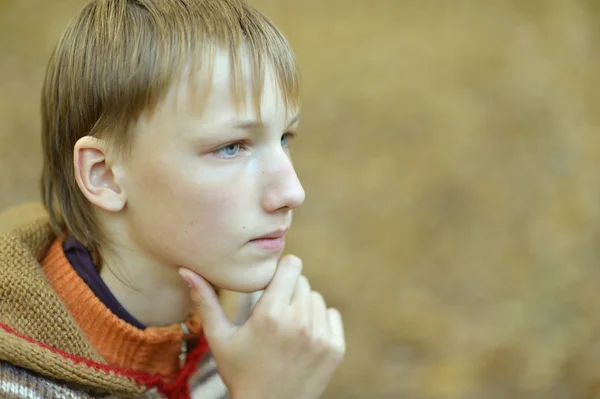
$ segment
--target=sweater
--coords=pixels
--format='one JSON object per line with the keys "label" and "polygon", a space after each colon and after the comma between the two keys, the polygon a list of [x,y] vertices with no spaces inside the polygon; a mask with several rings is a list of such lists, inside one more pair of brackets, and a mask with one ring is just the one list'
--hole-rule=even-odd
{"label": "sweater", "polygon": [[180,324],[164,327],[151,327],[141,330],[121,320],[98,298],[78,274],[67,259],[63,249],[63,240],[60,236],[51,245],[41,263],[43,269],[49,282],[94,348],[112,365],[135,370],[164,375],[175,375],[179,369],[179,357],[183,339],[196,341],[200,332],[200,325],[198,315],[194,313],[187,321],[188,334],[185,334]]}
{"label": "sweater", "polygon": [[94,295],[109,309],[117,316],[124,321],[141,330],[143,330],[147,327],[125,309],[119,302],[113,294],[100,275],[101,268],[94,263],[93,255],[73,236],[68,236],[63,243],[63,248],[64,254],[73,268],[93,292]]}
{"label": "sweater", "polygon": [[[61,238],[54,235],[45,212],[41,206],[33,204],[15,208],[0,215],[0,398],[88,398],[105,397],[134,398],[193,398],[212,399],[228,397],[228,391],[219,376],[207,342],[201,333],[200,322],[194,314],[187,322],[192,340],[185,364],[179,368],[178,349],[184,334],[180,326],[154,327],[140,330],[120,319],[104,306],[72,268],[64,255]],[[238,295],[229,297],[228,313],[239,323],[246,321],[256,300],[256,295]]]}

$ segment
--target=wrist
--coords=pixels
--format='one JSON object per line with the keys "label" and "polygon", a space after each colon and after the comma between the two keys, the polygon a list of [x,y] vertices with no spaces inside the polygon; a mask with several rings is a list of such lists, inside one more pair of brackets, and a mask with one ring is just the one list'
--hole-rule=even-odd
{"label": "wrist", "polygon": [[256,394],[249,391],[240,391],[238,392],[230,392],[230,399],[265,399],[265,396]]}
{"label": "wrist", "polygon": [[265,393],[261,392],[251,385],[247,384],[241,383],[240,384],[238,380],[235,387],[229,387],[230,399],[268,399],[270,395],[265,395]]}

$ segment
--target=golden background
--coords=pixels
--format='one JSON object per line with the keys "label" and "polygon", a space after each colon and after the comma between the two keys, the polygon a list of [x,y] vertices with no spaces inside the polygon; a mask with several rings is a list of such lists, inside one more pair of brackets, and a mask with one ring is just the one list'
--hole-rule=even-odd
{"label": "golden background", "polygon": [[[307,203],[297,212],[288,250],[303,258],[307,275],[332,306],[340,307],[345,318],[348,346],[346,359],[327,392],[326,399],[383,398],[416,399],[574,399],[600,398],[600,275],[598,241],[600,237],[600,61],[599,8],[593,0],[482,0],[478,1],[408,0],[252,0],[282,29],[296,50],[303,75],[303,120],[295,151],[297,169],[307,192]],[[36,198],[41,165],[39,129],[39,95],[46,59],[64,27],[86,1],[0,0],[0,209]]]}

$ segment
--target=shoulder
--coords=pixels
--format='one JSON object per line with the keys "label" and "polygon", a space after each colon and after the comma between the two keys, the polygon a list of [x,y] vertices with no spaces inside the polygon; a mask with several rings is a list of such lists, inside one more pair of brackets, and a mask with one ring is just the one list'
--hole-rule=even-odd
{"label": "shoulder", "polygon": [[48,218],[46,211],[42,204],[37,202],[32,202],[11,207],[0,212],[0,235],[2,235],[10,232],[34,222],[42,220],[47,220]]}
{"label": "shoulder", "polygon": [[56,237],[51,227],[49,217],[44,207],[39,203],[29,203],[13,207],[0,212],[0,266],[16,254],[31,255],[34,260],[40,258]]}

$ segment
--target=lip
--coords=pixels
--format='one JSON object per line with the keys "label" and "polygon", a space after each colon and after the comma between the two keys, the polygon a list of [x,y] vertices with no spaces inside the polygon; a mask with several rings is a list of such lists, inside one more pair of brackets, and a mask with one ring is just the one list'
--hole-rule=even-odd
{"label": "lip", "polygon": [[284,237],[288,229],[289,228],[284,228],[286,229],[279,229],[271,232],[264,235],[251,240],[252,241],[267,239],[276,239]]}
{"label": "lip", "polygon": [[270,252],[278,252],[284,249],[285,243],[285,234],[288,229],[279,229],[270,233],[264,235],[260,237],[250,240],[251,244],[263,250]]}

